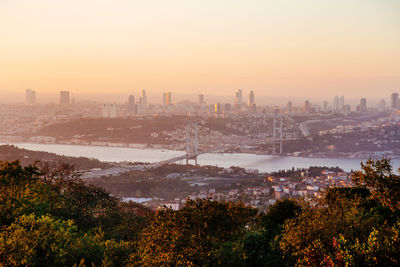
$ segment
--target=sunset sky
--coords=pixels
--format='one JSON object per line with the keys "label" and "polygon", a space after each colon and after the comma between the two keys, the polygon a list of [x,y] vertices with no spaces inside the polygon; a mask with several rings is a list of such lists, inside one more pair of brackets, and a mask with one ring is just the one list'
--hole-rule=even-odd
{"label": "sunset sky", "polygon": [[143,88],[155,93],[170,90],[177,93],[232,94],[236,89],[255,90],[258,96],[321,96],[341,94],[351,97],[380,97],[400,90],[400,0],[394,0],[262,0],[258,1],[218,0],[190,1],[148,0],[144,1],[122,0],[70,0],[66,1],[46,0],[0,0],[0,91],[4,93],[11,92],[23,92],[28,87],[46,95],[64,89],[78,94],[139,92]]}

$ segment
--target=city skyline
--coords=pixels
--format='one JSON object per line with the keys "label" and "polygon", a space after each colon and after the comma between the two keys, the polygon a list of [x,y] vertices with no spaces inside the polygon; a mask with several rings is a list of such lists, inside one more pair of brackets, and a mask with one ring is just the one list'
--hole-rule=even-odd
{"label": "city skyline", "polygon": [[0,33],[5,41],[0,44],[0,91],[4,94],[12,94],[19,90],[31,88],[39,93],[51,93],[64,89],[72,92],[85,94],[98,93],[130,93],[133,88],[144,88],[150,92],[162,93],[168,88],[173,88],[175,93],[195,93],[228,95],[236,88],[248,88],[257,92],[258,96],[301,96],[306,94],[318,97],[329,95],[346,95],[350,98],[362,95],[368,98],[391,94],[399,89],[400,79],[400,29],[399,2],[390,0],[380,1],[363,1],[359,0],[327,2],[317,1],[258,1],[251,4],[243,1],[227,2],[204,1],[200,4],[186,1],[167,2],[154,0],[144,4],[134,1],[69,1],[65,3],[41,0],[36,2],[22,1],[15,2],[7,1],[0,3],[0,21],[5,27],[0,28]]}
{"label": "city skyline", "polygon": [[[18,104],[19,103],[28,103],[28,91],[34,92],[34,102],[38,104],[55,104],[60,103],[61,92],[68,92],[69,101],[86,101],[102,103],[122,103],[129,102],[128,97],[133,96],[139,104],[143,92],[147,89],[130,90],[129,93],[119,94],[106,93],[104,94],[84,94],[76,93],[66,90],[62,90],[50,93],[45,93],[27,88],[26,90],[17,92],[8,99],[5,93],[0,91],[0,103]],[[147,92],[146,100],[150,104],[164,104],[165,93],[174,94],[174,101],[170,104],[189,101],[194,103],[199,101],[200,94],[203,100],[206,104],[214,104],[218,102],[236,104],[239,91],[243,95],[241,103],[247,107],[251,93],[254,100],[254,90],[245,89],[232,90],[230,95],[223,95],[196,93],[177,93],[172,90],[161,92]],[[305,100],[309,101],[314,105],[323,105],[326,101],[335,111],[335,100],[339,101],[339,97],[334,95],[327,95],[323,97],[317,97],[313,96],[307,97],[294,97],[286,96],[278,97],[257,95],[257,101],[252,103],[263,106],[286,106],[288,101],[296,105],[302,106]],[[392,96],[398,94],[400,89],[387,95],[382,95],[377,98],[367,98],[369,103],[374,106],[379,105],[383,101],[389,103],[390,106]],[[359,103],[360,99],[366,97],[363,95],[356,97],[346,97],[345,103],[355,109]],[[343,109],[344,101],[343,94],[340,98],[340,110]]]}

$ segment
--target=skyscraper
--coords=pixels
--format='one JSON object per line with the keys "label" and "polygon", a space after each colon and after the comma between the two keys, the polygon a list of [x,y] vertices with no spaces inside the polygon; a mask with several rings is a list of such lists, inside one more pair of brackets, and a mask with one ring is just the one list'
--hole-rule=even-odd
{"label": "skyscraper", "polygon": [[290,101],[288,101],[287,106],[287,112],[290,113],[291,113],[293,109],[292,102]]}
{"label": "skyscraper", "polygon": [[339,109],[339,97],[337,96],[334,97],[333,106],[333,112],[337,112]]}
{"label": "skyscraper", "polygon": [[248,107],[251,107],[249,108],[253,107],[253,106],[255,103],[255,96],[253,91],[250,91],[248,99]]}
{"label": "skyscraper", "polygon": [[360,112],[366,112],[367,108],[367,106],[366,102],[367,102],[366,98],[361,98],[360,101]]}
{"label": "skyscraper", "polygon": [[311,105],[309,101],[307,100],[306,100],[303,105],[303,112],[305,113],[309,113],[311,109]]}
{"label": "skyscraper", "polygon": [[216,103],[215,106],[215,113],[217,116],[221,115],[222,111],[221,113],[221,104],[220,103]]}
{"label": "skyscraper", "polygon": [[105,104],[103,105],[102,116],[104,118],[117,118],[117,108],[116,104]]}
{"label": "skyscraper", "polygon": [[30,89],[26,89],[26,104],[31,105],[35,105],[36,103],[36,91]]}
{"label": "skyscraper", "polygon": [[146,91],[144,90],[142,90],[142,94],[139,101],[139,107],[140,107],[139,109],[141,114],[143,114],[147,112],[147,100]]}
{"label": "skyscraper", "polygon": [[172,96],[171,92],[165,92],[163,95],[163,107],[165,108],[169,107],[172,103]]}
{"label": "skyscraper", "polygon": [[394,109],[398,109],[399,107],[399,94],[397,93],[392,93],[391,96],[391,108]]}
{"label": "skyscraper", "polygon": [[386,107],[386,103],[384,99],[381,99],[378,104],[377,107],[378,111],[380,112],[384,112]]}
{"label": "skyscraper", "polygon": [[328,102],[327,101],[323,101],[323,110],[324,112],[328,111]]}
{"label": "skyscraper", "polygon": [[204,95],[203,94],[199,94],[199,106],[202,106],[204,102]]}
{"label": "skyscraper", "polygon": [[70,95],[69,91],[60,91],[60,104],[63,105],[69,105],[70,103]]}
{"label": "skyscraper", "polygon": [[136,109],[135,98],[133,95],[130,95],[128,99],[128,113],[131,114],[131,115],[136,113]]}
{"label": "skyscraper", "polygon": [[241,110],[243,101],[243,96],[242,91],[241,89],[238,89],[237,93],[236,91],[235,104],[235,109],[237,110]]}
{"label": "skyscraper", "polygon": [[344,96],[341,96],[339,100],[338,109],[339,112],[343,112],[344,108]]}

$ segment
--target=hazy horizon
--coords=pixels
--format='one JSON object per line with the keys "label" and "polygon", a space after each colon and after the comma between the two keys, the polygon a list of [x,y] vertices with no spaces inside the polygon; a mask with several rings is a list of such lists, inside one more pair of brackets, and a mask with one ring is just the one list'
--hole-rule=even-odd
{"label": "hazy horizon", "polygon": [[[328,105],[333,105],[334,95],[330,95],[322,97],[304,96],[278,96],[258,95],[256,90],[255,93],[255,100],[257,105],[264,106],[272,106],[274,105],[285,106],[289,100],[295,105],[302,106],[305,100],[309,100],[313,104],[322,105],[324,101],[328,101]],[[138,102],[141,93],[138,89],[129,93],[78,93],[70,92],[70,98],[80,102],[85,101],[94,101],[100,103],[117,103],[122,104],[127,102],[129,95],[133,95]],[[232,94],[228,95],[210,94],[203,94],[206,104],[214,104],[218,102],[223,103],[229,103],[233,104],[235,100],[235,92],[237,91],[232,90]],[[7,103],[12,104],[21,104],[25,103],[25,90],[11,94],[0,92],[0,103],[3,104]],[[37,92],[37,104],[58,104],[60,99],[59,91],[55,92],[49,93],[43,93]],[[197,93],[177,93],[172,90],[172,103],[176,103],[184,101],[198,102],[198,94],[202,94],[202,92]],[[146,92],[149,104],[162,104],[163,99],[161,92],[154,92],[146,90]],[[390,102],[390,95],[385,95],[379,98],[367,98],[367,104],[369,107],[376,106],[381,99],[385,100],[388,106]],[[360,101],[360,98],[355,97],[351,98],[344,95],[345,99],[345,104],[349,104],[352,108],[356,108]],[[250,91],[243,89],[243,101],[247,103],[247,98]]]}
{"label": "hazy horizon", "polygon": [[280,97],[284,96],[331,99],[335,95],[344,95],[349,98],[387,98],[393,92],[400,91],[400,2],[394,0],[372,1],[368,0],[336,1],[303,0],[295,1],[280,0],[264,1],[160,1],[118,1],[100,0],[80,1],[74,0],[65,2],[45,0],[32,1],[1,1],[0,6],[0,35],[2,39],[0,46],[0,91],[5,95],[23,93],[26,88],[30,88],[42,95],[57,94],[59,90],[68,90],[76,94],[129,94],[145,88],[156,95],[168,90],[176,94],[232,95],[239,87],[247,91],[254,90],[258,96]]}

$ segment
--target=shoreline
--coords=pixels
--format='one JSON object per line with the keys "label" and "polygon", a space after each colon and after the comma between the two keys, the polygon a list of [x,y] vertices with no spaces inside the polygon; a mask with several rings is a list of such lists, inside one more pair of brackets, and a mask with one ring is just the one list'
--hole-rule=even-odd
{"label": "shoreline", "polygon": [[[142,147],[118,146],[102,145],[80,144],[51,143],[44,143],[22,142],[0,142],[0,145],[14,145],[12,146],[21,145],[39,145],[72,146],[70,147],[77,146],[107,148],[119,148],[126,149],[145,150],[164,151],[181,152],[185,152],[185,150],[175,150],[167,148],[155,148],[150,146]],[[276,155],[264,153],[256,152],[252,153],[249,151],[247,152],[205,152],[200,154],[235,154],[252,155],[269,156],[278,158],[289,157],[297,158],[318,159],[352,159],[367,160],[371,158],[376,159],[382,158],[382,156],[360,157],[356,156],[354,157],[332,156],[328,155],[310,156],[302,155],[304,156],[286,155]],[[393,159],[399,159],[400,155],[388,155],[388,158]]]}

